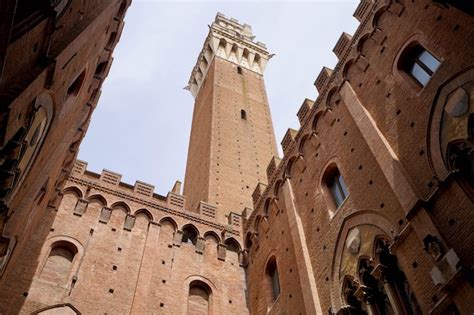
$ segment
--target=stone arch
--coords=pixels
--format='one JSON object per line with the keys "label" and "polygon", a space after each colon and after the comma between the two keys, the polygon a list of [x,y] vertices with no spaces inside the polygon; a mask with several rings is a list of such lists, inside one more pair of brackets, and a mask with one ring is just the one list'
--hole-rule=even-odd
{"label": "stone arch", "polygon": [[318,130],[320,123],[321,117],[323,116],[324,112],[323,110],[319,110],[316,114],[312,122],[312,131],[316,134],[318,134]]}
{"label": "stone arch", "polygon": [[359,54],[365,55],[363,52],[363,47],[370,38],[372,33],[372,29],[371,31],[367,32],[360,37],[357,42],[356,47],[356,52]]}
{"label": "stone arch", "polygon": [[53,306],[48,306],[32,312],[32,315],[59,315],[57,314],[66,315],[81,315],[81,312],[75,307],[72,304],[68,303],[60,303],[62,304],[51,305]]}
{"label": "stone arch", "polygon": [[113,203],[110,208],[114,209],[121,208],[126,211],[125,212],[126,214],[130,214],[131,212],[131,211],[130,207],[126,203],[122,201],[118,201],[118,202]]}
{"label": "stone arch", "polygon": [[298,148],[299,155],[300,154],[304,156],[306,143],[310,137],[312,135],[310,134],[306,134],[300,139],[299,143]]}
{"label": "stone arch", "polygon": [[263,209],[263,212],[265,217],[269,217],[270,213],[270,209],[271,199],[269,196],[265,201]]}
{"label": "stone arch", "polygon": [[13,183],[8,185],[12,189],[7,189],[6,198],[11,199],[22,185],[25,178],[28,174],[33,164],[36,163],[37,158],[45,141],[48,136],[50,127],[54,119],[55,109],[55,104],[54,93],[46,89],[37,95],[28,121],[23,132],[20,127],[13,138],[22,143],[20,146],[20,154],[15,165],[15,175],[13,178]]}
{"label": "stone arch", "polygon": [[470,66],[457,73],[440,85],[433,102],[430,113],[427,134],[427,146],[429,154],[428,157],[431,169],[433,173],[438,179],[443,180],[448,176],[451,171],[444,155],[442,145],[440,140],[441,132],[441,126],[443,118],[445,105],[446,104],[451,93],[470,82],[474,82],[474,66]]}
{"label": "stone arch", "polygon": [[133,215],[138,218],[139,217],[141,216],[146,218],[148,221],[152,222],[154,220],[153,216],[150,212],[150,211],[144,208],[140,209],[139,209],[134,212]]}
{"label": "stone arch", "polygon": [[250,251],[251,248],[253,244],[252,238],[253,238],[252,232],[248,231],[246,235],[244,244],[246,249]]}
{"label": "stone arch", "polygon": [[346,246],[346,240],[350,231],[354,228],[361,225],[370,225],[375,227],[385,233],[386,237],[392,239],[399,233],[399,227],[391,222],[389,218],[379,211],[373,210],[359,210],[345,217],[342,223],[337,236],[336,241],[335,249],[331,265],[331,280],[332,278],[330,289],[331,301],[332,309],[336,310],[342,308],[342,299],[340,293],[342,289],[343,280],[340,275],[342,256]]}
{"label": "stone arch", "polygon": [[217,233],[213,231],[206,231],[203,236],[206,240],[210,238],[214,238],[217,244],[219,244],[221,243],[221,239]]}
{"label": "stone arch", "polygon": [[164,225],[168,224],[169,225],[173,228],[176,233],[178,226],[176,222],[173,218],[169,217],[164,217],[160,219],[159,224]]}
{"label": "stone arch", "polygon": [[185,279],[183,285],[184,292],[188,292],[186,296],[186,302],[182,303],[183,307],[183,314],[187,314],[188,306],[189,291],[192,286],[196,284],[201,285],[205,288],[211,292],[209,296],[210,297],[208,309],[208,314],[221,314],[222,312],[219,297],[220,299],[220,293],[215,285],[209,278],[199,275],[191,275]]}
{"label": "stone arch", "polygon": [[339,86],[333,86],[327,94],[326,99],[326,107],[329,109],[333,109],[335,105],[338,105],[340,101],[339,88]]}
{"label": "stone arch", "polygon": [[291,174],[293,170],[295,163],[297,159],[297,156],[293,156],[287,161],[285,169],[285,173],[284,173],[286,177],[290,177],[291,179]]}
{"label": "stone arch", "polygon": [[279,264],[275,251],[272,251],[268,256],[264,265],[263,272],[263,278],[265,282],[265,293],[264,291],[266,301],[269,306],[274,303],[281,293],[280,277],[278,270],[282,267]]}
{"label": "stone arch", "polygon": [[76,186],[69,186],[63,190],[63,194],[65,195],[69,194],[73,194],[74,195],[79,199],[83,198],[83,194],[80,188]]}
{"label": "stone arch", "polygon": [[342,68],[342,76],[343,80],[345,80],[350,81],[349,76],[349,71],[355,63],[355,59],[351,59],[347,61],[346,61],[343,67]]}
{"label": "stone arch", "polygon": [[280,191],[280,189],[282,185],[283,181],[282,179],[279,179],[275,182],[273,192],[276,199],[278,199],[278,195]]}
{"label": "stone arch", "polygon": [[146,209],[143,208],[141,209],[136,210],[132,216],[126,219],[126,221],[129,220],[129,222],[133,222],[133,226],[135,229],[135,227],[142,230],[148,230],[150,223],[154,221],[153,218],[152,214]]}
{"label": "stone arch", "polygon": [[384,5],[382,6],[376,10],[376,11],[373,15],[371,25],[372,23],[372,28],[382,28],[380,27],[381,23],[381,18],[387,11],[388,5]]}
{"label": "stone arch", "polygon": [[226,245],[226,252],[227,250],[226,256],[226,260],[228,260],[231,262],[236,263],[240,263],[240,260],[242,251],[242,247],[238,241],[233,237],[228,237],[224,242],[225,247]]}
{"label": "stone arch", "polygon": [[195,246],[200,235],[199,231],[196,226],[190,223],[187,224],[186,224],[181,228],[182,232],[182,241],[183,243],[187,243],[191,242]]}
{"label": "stone arch", "polygon": [[254,223],[254,229],[256,233],[259,233],[260,224],[262,219],[262,216],[261,215],[257,215],[257,216]]}
{"label": "stone arch", "polygon": [[[41,250],[40,259],[40,263],[36,271],[36,277],[43,277],[43,273],[46,267],[46,273],[48,268],[47,264],[51,254],[55,248],[59,248],[63,247],[69,249],[73,255],[71,263],[69,269],[68,274],[61,283],[57,284],[63,287],[69,287],[71,280],[73,276],[77,271],[79,267],[80,258],[84,256],[84,247],[82,243],[75,238],[69,236],[63,235],[57,235],[50,238],[45,241]],[[67,257],[60,251],[55,254],[63,257]]]}
{"label": "stone arch", "polygon": [[92,195],[87,197],[87,201],[90,203],[94,203],[95,202],[100,204],[105,207],[107,207],[108,202],[107,201],[105,197],[104,197],[100,194],[94,194]]}

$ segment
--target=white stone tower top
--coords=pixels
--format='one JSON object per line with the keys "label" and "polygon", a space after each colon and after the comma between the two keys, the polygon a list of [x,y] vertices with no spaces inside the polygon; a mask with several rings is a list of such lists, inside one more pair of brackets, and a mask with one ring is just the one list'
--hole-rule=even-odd
{"label": "white stone tower top", "polygon": [[205,78],[210,64],[212,63],[214,57],[219,57],[229,61],[243,68],[250,70],[259,74],[263,74],[267,61],[274,55],[270,55],[265,45],[260,42],[254,42],[255,35],[253,37],[251,26],[247,24],[240,24],[237,19],[232,18],[228,19],[221,13],[217,13],[215,20],[210,27],[209,33],[205,41],[189,80],[187,87],[195,98]]}

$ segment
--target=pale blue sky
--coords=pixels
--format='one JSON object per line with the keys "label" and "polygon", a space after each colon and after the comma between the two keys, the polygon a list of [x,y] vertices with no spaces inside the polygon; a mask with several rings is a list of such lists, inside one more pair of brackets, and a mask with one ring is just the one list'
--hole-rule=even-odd
{"label": "pale blue sky", "polygon": [[264,1],[252,2],[154,1],[134,0],[126,15],[126,24],[119,43],[114,52],[114,60],[110,73],[103,86],[103,91],[87,134],[80,148],[79,158],[89,163],[88,169],[99,173],[104,168],[123,174],[122,181],[132,184],[139,180],[155,185],[155,192],[166,195],[177,179],[183,182],[194,100],[190,93],[184,89],[208,31],[208,24],[212,23],[217,11],[251,25],[257,40],[263,42],[275,56],[267,65],[265,79],[278,145],[288,127],[299,129],[296,113],[305,97],[315,100],[317,93],[313,84],[322,67],[327,66],[333,68],[337,60],[332,50],[342,32],[353,33],[359,23],[352,15],[359,1],[345,0],[286,2]]}

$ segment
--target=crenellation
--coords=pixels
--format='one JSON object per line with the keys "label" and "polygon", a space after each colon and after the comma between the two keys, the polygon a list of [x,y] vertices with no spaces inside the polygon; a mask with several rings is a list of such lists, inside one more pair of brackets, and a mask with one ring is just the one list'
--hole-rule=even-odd
{"label": "crenellation", "polygon": [[300,108],[297,113],[297,116],[301,126],[304,122],[306,117],[310,111],[314,103],[315,102],[307,98],[305,98],[305,99],[300,107]]}
{"label": "crenellation", "polygon": [[347,50],[351,49],[350,45],[352,37],[351,35],[345,32],[343,32],[337,42],[333,49],[333,51],[338,58],[339,59],[340,59],[345,55]]}
{"label": "crenellation", "polygon": [[289,128],[285,134],[281,142],[282,148],[285,156],[289,154],[289,153],[293,147],[295,142],[296,136],[298,133],[298,131],[294,129],[290,128]]}
{"label": "crenellation", "polygon": [[119,185],[120,182],[121,184],[121,179],[122,175],[118,173],[105,169],[103,169],[100,175],[100,180],[112,185]]}

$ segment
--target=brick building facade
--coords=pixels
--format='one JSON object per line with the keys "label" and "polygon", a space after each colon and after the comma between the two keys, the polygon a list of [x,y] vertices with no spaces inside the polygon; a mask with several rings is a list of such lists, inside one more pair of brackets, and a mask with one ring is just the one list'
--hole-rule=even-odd
{"label": "brick building facade", "polygon": [[[325,314],[473,314],[473,271],[474,149],[474,53],[470,47],[474,40],[474,9],[464,1],[415,1],[363,0],[354,14],[361,24],[353,36],[343,33],[333,49],[339,60],[334,70],[323,68],[314,83],[320,94],[315,101],[305,99],[297,115],[302,126],[297,130],[289,129],[282,141],[284,157],[278,158],[263,77],[264,68],[271,56],[263,43],[254,41],[250,26],[217,14],[189,80],[189,89],[196,98],[184,190],[178,181],[166,196],[157,195],[152,185],[138,181],[133,186],[122,182],[120,174],[105,170],[100,175],[86,170],[87,163],[57,154],[58,160],[36,161],[30,169],[45,174],[46,184],[26,178],[16,194],[5,192],[4,209],[31,209],[4,216],[4,250],[0,288],[0,313],[71,314]],[[104,32],[104,45],[118,38],[119,30],[107,40],[110,20],[118,26],[128,3],[112,2],[87,20]],[[30,101],[19,101],[1,119],[9,119],[1,135],[14,140],[16,117],[24,117],[13,111],[30,106],[35,93],[29,93]],[[76,53],[77,69],[101,59],[103,47],[75,40],[91,55]],[[69,138],[46,145],[51,132],[66,137],[64,126],[51,126],[38,154],[53,155],[52,149],[66,148]],[[76,91],[77,83],[70,86],[58,82],[58,91]],[[16,90],[13,85],[1,97],[12,100]],[[81,123],[82,118],[72,115],[62,123]],[[86,82],[92,87],[96,76],[78,75]],[[78,88],[82,105],[90,96]],[[36,138],[25,130],[22,139]],[[78,8],[80,17],[90,11]],[[86,126],[75,143],[77,149]],[[68,54],[60,60],[76,60]],[[17,246],[9,245],[14,234]],[[40,189],[41,193],[31,194],[32,189]],[[14,166],[21,171],[21,160]],[[68,68],[59,61],[59,69]]]}

